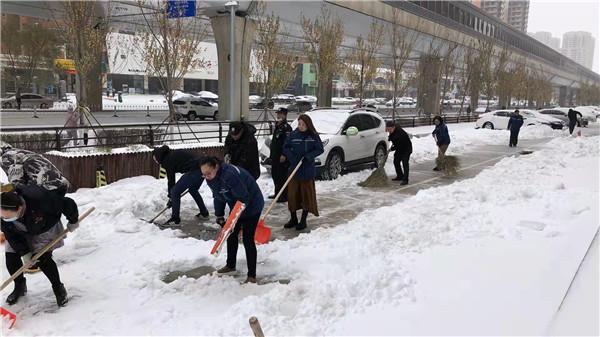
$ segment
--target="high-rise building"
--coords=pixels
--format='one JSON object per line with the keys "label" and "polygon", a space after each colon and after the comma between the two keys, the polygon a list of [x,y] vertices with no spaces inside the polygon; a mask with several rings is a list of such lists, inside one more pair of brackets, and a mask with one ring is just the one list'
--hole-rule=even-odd
{"label": "high-rise building", "polygon": [[595,40],[591,34],[592,33],[581,31],[576,31],[572,32],[568,32],[563,35],[562,46],[562,53],[578,63],[590,69],[592,68],[593,62],[595,44]]}
{"label": "high-rise building", "polygon": [[553,37],[551,33],[549,32],[539,31],[541,32],[531,33],[527,33],[531,36],[550,47],[558,51],[560,51],[560,38]]}
{"label": "high-rise building", "polygon": [[489,14],[498,18],[515,28],[524,32],[527,31],[529,8],[529,0],[481,0],[479,7],[481,8]]}

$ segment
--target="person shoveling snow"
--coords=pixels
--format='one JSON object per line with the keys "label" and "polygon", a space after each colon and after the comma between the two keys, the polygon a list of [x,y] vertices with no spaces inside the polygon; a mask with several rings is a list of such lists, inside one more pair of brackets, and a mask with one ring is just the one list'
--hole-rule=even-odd
{"label": "person shoveling snow", "polygon": [[432,135],[434,138],[438,147],[438,156],[436,160],[436,167],[433,168],[434,171],[442,171],[447,175],[451,175],[456,173],[460,165],[458,158],[451,156],[446,156],[445,154],[451,141],[450,140],[448,129],[441,116],[435,116],[433,121],[436,126],[432,133]]}

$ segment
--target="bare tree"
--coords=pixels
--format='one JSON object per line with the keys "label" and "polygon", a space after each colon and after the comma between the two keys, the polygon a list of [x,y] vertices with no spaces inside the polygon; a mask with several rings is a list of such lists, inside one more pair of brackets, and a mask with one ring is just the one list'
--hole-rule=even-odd
{"label": "bare tree", "polygon": [[170,121],[176,120],[175,111],[173,101],[174,90],[181,87],[184,75],[193,69],[197,69],[207,66],[208,62],[198,56],[200,49],[200,43],[206,39],[208,30],[207,26],[194,17],[183,17],[184,8],[176,9],[168,8],[167,2],[158,2],[158,8],[149,7],[150,1],[140,0],[137,5],[142,15],[145,30],[136,36],[136,45],[146,65],[146,73],[157,77],[164,92],[169,108]]}
{"label": "bare tree", "polygon": [[33,82],[35,77],[45,77],[45,80],[53,79],[51,75],[55,71],[54,62],[59,53],[58,45],[60,40],[58,33],[54,30],[47,27],[44,22],[29,23],[21,25],[18,18],[7,17],[2,23],[2,35],[4,48],[4,52],[8,65],[5,69],[6,73],[15,80],[15,91],[17,84],[17,76],[23,75],[23,80],[19,83],[24,87],[29,88]]}
{"label": "bare tree", "polygon": [[389,78],[392,84],[392,118],[395,119],[397,106],[397,97],[403,95],[411,82],[412,82],[410,78],[403,78],[403,70],[406,64],[410,60],[410,55],[415,45],[419,35],[416,33],[412,33],[400,26],[400,11],[393,7],[393,18],[388,30],[388,35],[390,40],[391,54],[391,70],[389,74]]}
{"label": "bare tree", "polygon": [[443,84],[441,93],[442,103],[440,106],[440,112],[443,112],[444,105],[443,104],[443,100],[445,97],[448,90],[450,77],[454,80],[454,73],[456,69],[456,64],[458,57],[458,51],[459,43],[455,42],[449,42],[445,53],[442,59],[441,72],[441,77],[443,80]]}
{"label": "bare tree", "polygon": [[484,91],[487,97],[487,107],[489,107],[490,98],[495,95],[500,95],[500,91],[498,90],[500,86],[501,75],[505,72],[512,53],[511,52],[507,44],[504,44],[502,48],[498,51],[492,47],[490,61],[482,66],[489,68],[484,70],[484,74],[488,75],[483,82]]}
{"label": "bare tree", "polygon": [[295,58],[288,54],[284,53],[284,41],[282,40],[281,27],[279,17],[272,13],[259,19],[254,52],[256,60],[256,66],[254,71],[257,81],[261,86],[261,93],[265,99],[264,110],[265,120],[267,117],[268,104],[266,104],[273,94],[286,87],[295,77]]}
{"label": "bare tree", "polygon": [[346,66],[345,70],[346,78],[354,85],[358,92],[360,106],[362,104],[367,87],[373,80],[381,63],[376,54],[380,51],[384,37],[384,26],[373,20],[371,24],[369,33],[366,39],[363,39],[362,35],[357,37],[355,44],[346,59]]}
{"label": "bare tree", "polygon": [[340,18],[333,15],[327,7],[323,5],[319,16],[313,19],[302,16],[301,22],[304,38],[308,48],[307,49],[308,56],[312,64],[314,64],[317,72],[318,82],[317,97],[319,105],[326,106],[331,105],[331,89],[333,76],[341,69],[342,64],[339,49],[343,40],[344,27]]}
{"label": "bare tree", "polygon": [[[78,105],[84,107],[90,106],[92,111],[98,111],[102,109],[100,71],[102,54],[106,47],[106,36],[109,30],[110,4],[90,1],[62,1],[64,15],[60,19],[54,18],[59,28],[63,27],[66,34],[65,38],[72,46],[74,62],[77,73],[76,78],[76,93]],[[102,6],[107,6],[104,17],[98,17],[97,13],[102,12]]]}

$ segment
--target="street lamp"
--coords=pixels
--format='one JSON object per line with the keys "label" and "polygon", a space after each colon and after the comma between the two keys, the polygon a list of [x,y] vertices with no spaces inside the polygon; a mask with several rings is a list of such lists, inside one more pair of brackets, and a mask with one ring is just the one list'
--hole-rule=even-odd
{"label": "street lamp", "polygon": [[230,105],[229,114],[229,120],[233,120],[234,114],[234,92],[235,88],[234,81],[234,61],[235,41],[235,11],[238,6],[238,1],[230,1],[225,4],[225,8],[229,9],[230,13],[230,51],[229,55],[230,77],[230,86],[229,107]]}

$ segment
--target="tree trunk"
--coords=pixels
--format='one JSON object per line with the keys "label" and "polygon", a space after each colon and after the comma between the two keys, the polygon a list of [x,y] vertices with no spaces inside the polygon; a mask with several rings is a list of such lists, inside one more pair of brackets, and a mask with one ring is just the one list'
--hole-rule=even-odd
{"label": "tree trunk", "polygon": [[320,76],[318,80],[318,89],[317,98],[319,106],[327,107],[331,106],[332,88],[332,80],[331,76],[328,78],[324,78]]}

